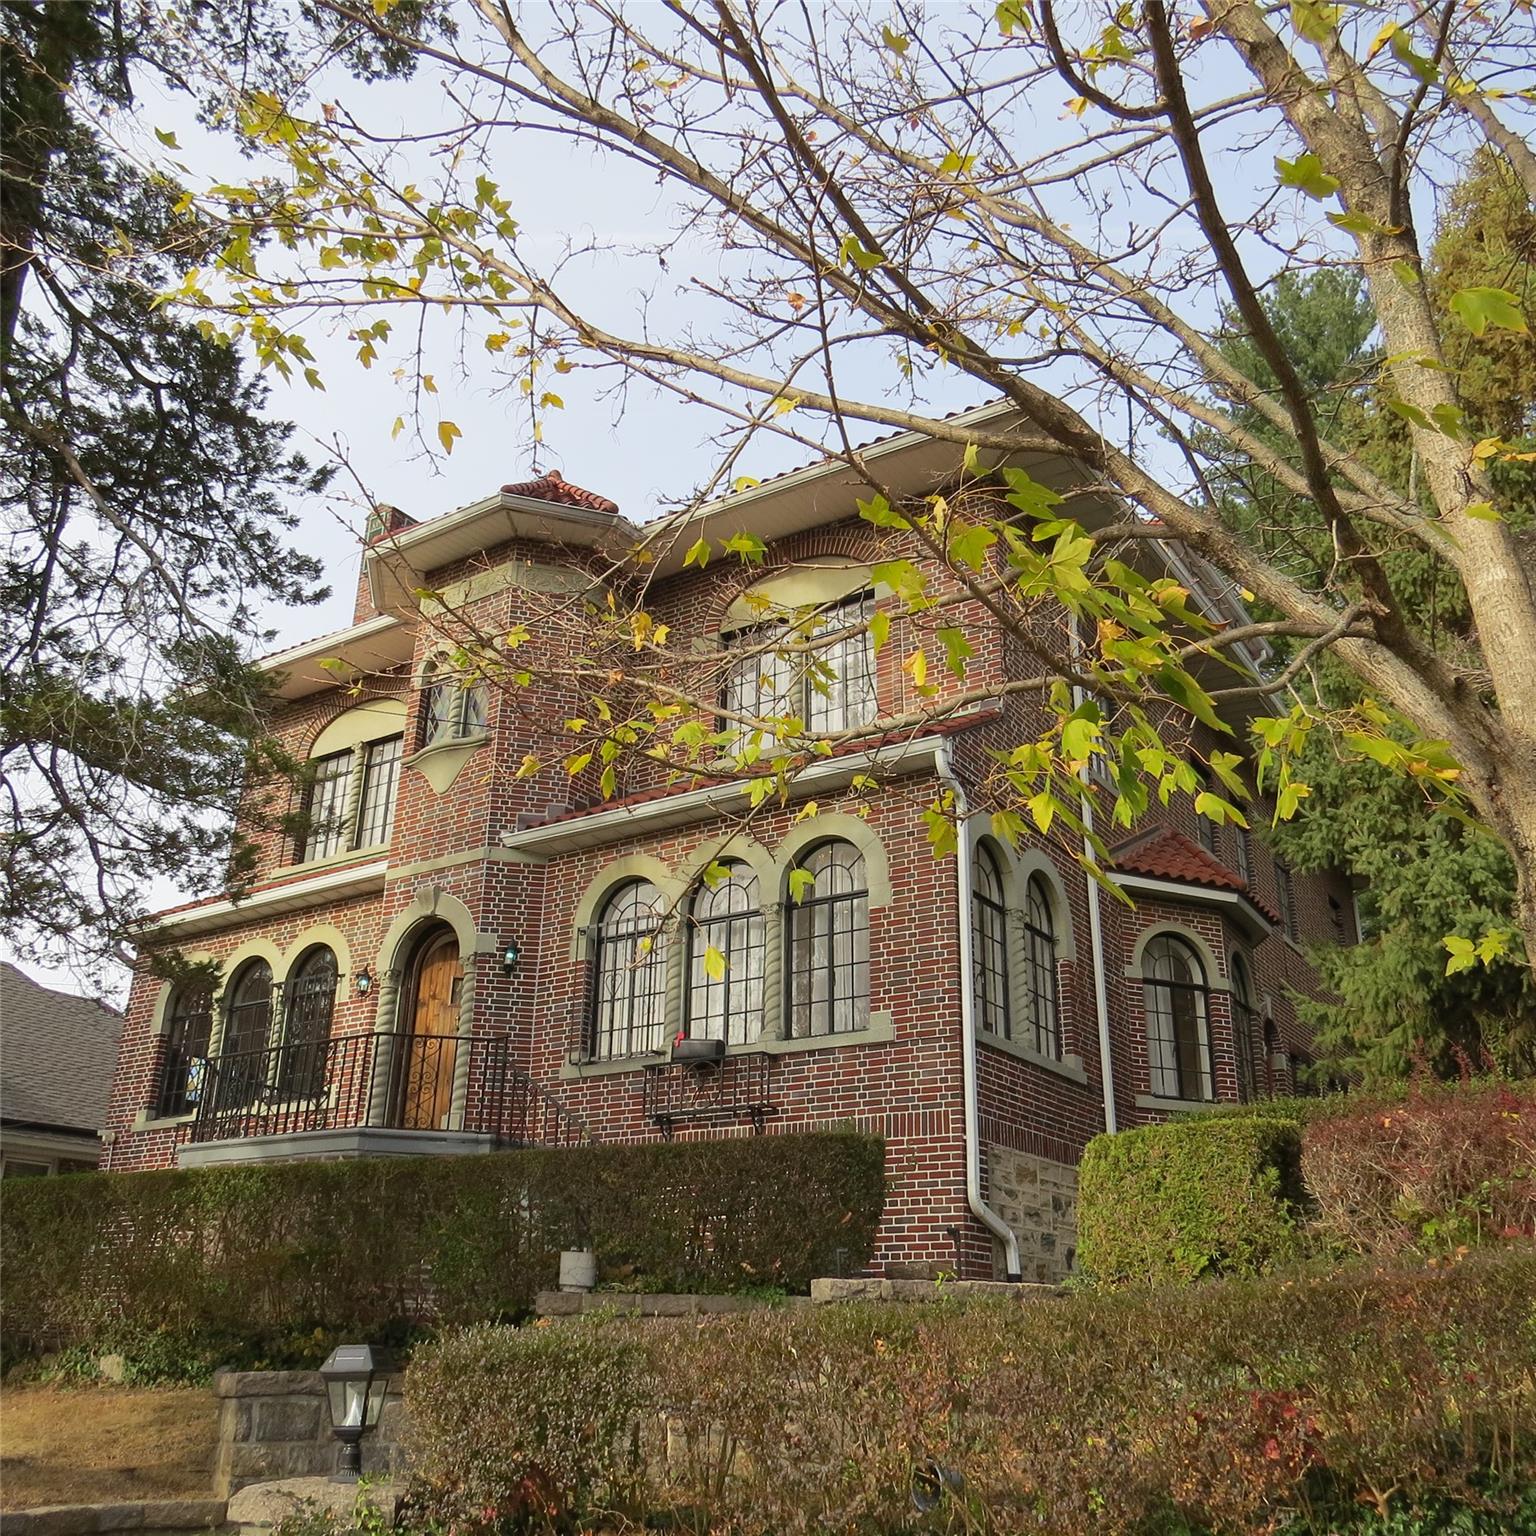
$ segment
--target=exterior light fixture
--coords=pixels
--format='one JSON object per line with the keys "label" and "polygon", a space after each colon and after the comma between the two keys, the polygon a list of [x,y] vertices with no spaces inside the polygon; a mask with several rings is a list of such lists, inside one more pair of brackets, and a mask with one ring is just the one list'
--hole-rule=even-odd
{"label": "exterior light fixture", "polygon": [[373,978],[369,969],[365,967],[357,973],[355,980],[356,993],[360,997],[365,997],[371,992],[373,985]]}
{"label": "exterior light fixture", "polygon": [[357,1482],[361,1472],[360,1441],[364,1434],[376,1428],[389,1384],[388,1369],[367,1344],[338,1346],[319,1369],[326,1388],[332,1431],[342,1447],[337,1471],[331,1481],[342,1483]]}
{"label": "exterior light fixture", "polygon": [[516,941],[509,939],[504,947],[501,957],[501,966],[504,976],[510,977],[516,972],[520,959],[520,951]]}

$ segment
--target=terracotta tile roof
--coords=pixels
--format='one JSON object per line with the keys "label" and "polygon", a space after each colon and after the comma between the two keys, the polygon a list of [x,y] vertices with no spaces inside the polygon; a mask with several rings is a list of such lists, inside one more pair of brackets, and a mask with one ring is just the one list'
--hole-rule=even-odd
{"label": "terracotta tile roof", "polygon": [[[633,807],[716,785],[723,789],[739,780],[694,779],[660,786],[578,808],[561,810],[541,817],[520,819],[519,831]],[[952,716],[935,722],[921,730],[894,731],[857,739],[842,744],[833,750],[831,760],[856,753],[875,751],[912,741],[951,736],[997,720],[1002,712],[995,708]],[[808,763],[830,760],[825,758],[809,758]]]}
{"label": "terracotta tile roof", "polygon": [[1250,890],[1236,874],[1198,844],[1176,830],[1164,827],[1140,834],[1110,849],[1114,867],[1117,871],[1173,882],[1234,891],[1244,896],[1272,922],[1279,922],[1279,916]]}
{"label": "terracotta tile roof", "polygon": [[612,514],[617,514],[620,510],[616,502],[565,480],[557,470],[550,470],[535,479],[503,485],[501,489],[503,494],[522,497]]}

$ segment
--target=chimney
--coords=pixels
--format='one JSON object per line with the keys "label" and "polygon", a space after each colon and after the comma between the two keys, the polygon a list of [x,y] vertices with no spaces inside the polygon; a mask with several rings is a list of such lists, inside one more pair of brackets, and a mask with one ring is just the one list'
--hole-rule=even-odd
{"label": "chimney", "polygon": [[377,611],[372,599],[367,570],[367,548],[379,540],[415,525],[416,521],[399,509],[386,503],[378,503],[370,514],[365,528],[363,556],[361,560],[354,605],[353,624],[359,623],[376,615]]}

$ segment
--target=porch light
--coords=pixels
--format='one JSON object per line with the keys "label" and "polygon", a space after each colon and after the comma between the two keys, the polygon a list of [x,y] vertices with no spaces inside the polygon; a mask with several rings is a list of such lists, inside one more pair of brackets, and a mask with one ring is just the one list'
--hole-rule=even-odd
{"label": "porch light", "polygon": [[356,975],[355,984],[356,992],[359,997],[366,997],[372,989],[373,979],[370,970],[364,966]]}
{"label": "porch light", "polygon": [[509,939],[504,947],[501,958],[501,965],[504,976],[509,978],[516,972],[520,959],[520,951],[516,941]]}
{"label": "porch light", "polygon": [[331,1481],[344,1483],[358,1481],[361,1469],[360,1444],[362,1436],[377,1426],[389,1383],[388,1369],[367,1344],[337,1346],[319,1370],[325,1384],[333,1433],[342,1446],[338,1470]]}

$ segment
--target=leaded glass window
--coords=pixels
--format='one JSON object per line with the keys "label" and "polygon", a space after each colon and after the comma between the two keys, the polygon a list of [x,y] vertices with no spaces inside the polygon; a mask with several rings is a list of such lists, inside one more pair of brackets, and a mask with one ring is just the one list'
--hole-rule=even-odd
{"label": "leaded glass window", "polygon": [[1033,1048],[1040,1054],[1055,1059],[1062,1055],[1062,1042],[1057,974],[1057,947],[1053,911],[1043,879],[1038,874],[1030,876],[1026,888],[1024,933],[1027,962],[1026,982]]}
{"label": "leaded glass window", "polygon": [[972,932],[977,1021],[981,1029],[1006,1039],[1011,1037],[1010,996],[1005,888],[995,854],[984,844],[978,848],[974,863]]}
{"label": "leaded glass window", "polygon": [[165,1048],[156,1113],[162,1116],[186,1114],[197,1106],[206,1072],[206,1060],[210,1049],[213,1017],[212,996],[209,987],[183,983],[175,989],[169,1005]]}
{"label": "leaded glass window", "polygon": [[216,1093],[219,1107],[248,1104],[263,1094],[266,1088],[269,1038],[273,1011],[273,979],[270,965],[264,960],[251,960],[237,972],[228,989],[224,1007],[224,1027],[218,1059]]}
{"label": "leaded glass window", "polygon": [[591,1054],[594,1059],[605,1060],[660,1052],[665,1045],[666,937],[662,928],[665,901],[655,885],[647,881],[633,881],[614,890],[603,907],[593,933],[593,1000]]}
{"label": "leaded glass window", "polygon": [[484,730],[486,718],[485,683],[461,677],[443,664],[429,664],[423,675],[423,695],[420,716],[420,743],[422,747],[476,735]]}
{"label": "leaded glass window", "polygon": [[324,1089],[326,1064],[338,978],[337,960],[332,950],[322,945],[306,951],[284,986],[284,1031],[277,1076],[279,1092],[286,1097],[313,1097]]}
{"label": "leaded glass window", "polygon": [[686,1032],[693,1038],[723,1039],[729,1044],[743,1044],[759,1039],[763,1023],[765,931],[757,877],[744,864],[729,864],[729,875],[712,886],[702,882],[695,894],[689,912],[689,986]]}
{"label": "leaded glass window", "polygon": [[820,844],[798,861],[796,868],[811,877],[808,884],[790,877],[790,1031],[792,1038],[811,1038],[856,1030],[867,1026],[869,1010],[868,894],[864,859],[852,845],[837,841]]}
{"label": "leaded glass window", "polygon": [[1172,935],[1162,934],[1149,941],[1143,956],[1144,996],[1148,1030],[1152,1092],[1161,1097],[1208,1100],[1214,1097],[1208,1021],[1208,993],[1205,973],[1197,956],[1187,943]]}
{"label": "leaded glass window", "polygon": [[1240,954],[1234,954],[1231,963],[1231,988],[1230,993],[1239,1101],[1250,1102],[1257,1096],[1257,1081],[1254,1057],[1254,1041],[1258,1022],[1252,999],[1252,991],[1246,962]]}

